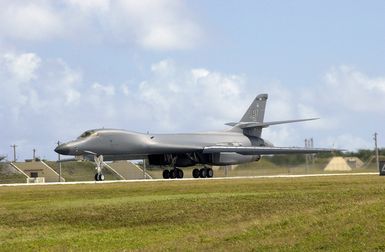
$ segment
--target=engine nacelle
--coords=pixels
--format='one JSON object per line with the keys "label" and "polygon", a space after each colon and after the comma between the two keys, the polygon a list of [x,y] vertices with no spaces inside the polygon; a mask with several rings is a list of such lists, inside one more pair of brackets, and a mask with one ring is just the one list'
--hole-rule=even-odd
{"label": "engine nacelle", "polygon": [[251,162],[260,160],[260,155],[244,155],[236,153],[214,153],[216,154],[212,154],[211,164],[214,165],[234,165],[238,164]]}

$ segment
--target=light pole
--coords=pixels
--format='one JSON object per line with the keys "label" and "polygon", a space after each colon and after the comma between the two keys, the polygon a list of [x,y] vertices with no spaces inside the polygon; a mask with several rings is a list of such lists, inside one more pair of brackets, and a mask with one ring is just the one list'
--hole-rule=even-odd
{"label": "light pole", "polygon": [[375,131],[374,135],[375,147],[376,164],[377,168],[379,168],[379,153],[378,149],[377,136],[378,135]]}
{"label": "light pole", "polygon": [[13,148],[13,153],[14,159],[13,157],[13,162],[16,162],[17,161],[16,156],[16,147],[18,146],[14,144],[9,147]]}

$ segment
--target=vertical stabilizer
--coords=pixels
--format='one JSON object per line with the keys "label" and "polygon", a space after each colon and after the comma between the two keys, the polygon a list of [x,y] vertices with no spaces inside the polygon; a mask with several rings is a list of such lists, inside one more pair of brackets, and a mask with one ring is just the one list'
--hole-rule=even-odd
{"label": "vertical stabilizer", "polygon": [[267,94],[259,94],[254,100],[240,121],[241,122],[263,122],[264,118],[266,103],[268,96]]}
{"label": "vertical stabilizer", "polygon": [[[266,103],[268,98],[268,94],[259,94],[254,100],[246,112],[241,119],[240,122],[256,122],[263,123],[264,119]],[[252,127],[248,128],[244,128],[243,131],[244,134],[250,136],[261,137],[262,131],[262,127]]]}

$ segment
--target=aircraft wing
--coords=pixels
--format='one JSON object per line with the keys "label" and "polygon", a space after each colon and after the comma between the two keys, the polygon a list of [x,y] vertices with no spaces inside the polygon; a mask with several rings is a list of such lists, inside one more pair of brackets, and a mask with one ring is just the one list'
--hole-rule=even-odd
{"label": "aircraft wing", "polygon": [[272,125],[284,124],[298,122],[310,121],[314,120],[318,120],[320,118],[309,118],[307,119],[286,120],[282,121],[264,122],[233,122],[227,123],[224,125],[233,126],[237,126],[241,128],[241,129],[259,127],[264,128],[268,127]]}
{"label": "aircraft wing", "polygon": [[317,148],[313,148],[291,147],[268,147],[262,146],[254,147],[244,147],[222,146],[210,146],[204,148],[203,153],[212,153],[229,152],[233,152],[244,155],[260,155],[283,154],[309,154],[316,153],[325,152],[342,151],[337,149]]}

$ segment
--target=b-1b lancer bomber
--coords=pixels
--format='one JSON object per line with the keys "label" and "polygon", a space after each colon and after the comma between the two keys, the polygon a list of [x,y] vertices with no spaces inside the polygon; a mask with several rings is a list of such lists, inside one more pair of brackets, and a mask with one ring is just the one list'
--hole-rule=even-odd
{"label": "b-1b lancer bomber", "polygon": [[240,164],[259,160],[262,155],[330,152],[334,149],[289,147],[275,147],[269,142],[261,137],[262,129],[272,125],[314,120],[318,118],[268,122],[264,122],[265,108],[268,94],[260,94],[254,100],[239,122],[226,123],[232,128],[224,131],[193,133],[165,134],[147,134],[115,129],[96,129],[86,131],[75,140],[59,145],[55,150],[58,154],[76,156],[81,159],[94,160],[96,165],[95,181],[105,180],[102,171],[104,161],[148,159],[150,165],[168,166],[172,169],[163,169],[163,178],[183,178],[184,173],[181,167],[185,167],[203,164],[204,168],[195,168],[192,172],[193,178],[213,178],[213,169],[208,166],[214,165],[220,166]]}

